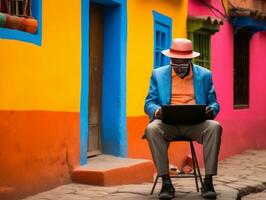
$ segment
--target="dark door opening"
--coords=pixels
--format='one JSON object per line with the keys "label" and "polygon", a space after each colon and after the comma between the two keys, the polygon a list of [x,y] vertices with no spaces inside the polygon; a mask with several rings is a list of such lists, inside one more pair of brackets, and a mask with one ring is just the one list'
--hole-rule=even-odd
{"label": "dark door opening", "polygon": [[93,156],[101,154],[101,115],[102,111],[101,107],[102,103],[102,76],[103,54],[103,36],[104,14],[104,10],[102,5],[94,3],[90,3],[90,37],[89,35],[90,40],[90,51],[89,59],[90,63],[89,80],[89,107],[88,105],[89,111],[89,126],[88,149],[88,157]]}

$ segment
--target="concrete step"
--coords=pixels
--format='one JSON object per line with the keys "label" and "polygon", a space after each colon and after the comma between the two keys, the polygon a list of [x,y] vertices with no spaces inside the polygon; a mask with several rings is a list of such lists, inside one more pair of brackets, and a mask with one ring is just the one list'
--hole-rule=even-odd
{"label": "concrete step", "polygon": [[134,159],[117,157],[109,155],[101,155],[88,159],[88,165],[80,166],[73,170],[72,175],[72,179],[74,182],[93,185],[106,186],[111,186],[127,184],[135,184],[147,182],[153,182],[153,178],[154,168],[152,161],[143,159]]}

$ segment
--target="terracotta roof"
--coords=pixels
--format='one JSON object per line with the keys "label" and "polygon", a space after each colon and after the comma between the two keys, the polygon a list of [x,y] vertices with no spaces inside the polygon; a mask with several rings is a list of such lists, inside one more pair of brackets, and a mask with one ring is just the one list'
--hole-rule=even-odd
{"label": "terracotta roof", "polygon": [[213,17],[206,15],[203,15],[199,16],[188,16],[188,19],[194,21],[194,20],[197,21],[202,21],[212,24],[221,25],[223,24],[223,20],[219,18]]}

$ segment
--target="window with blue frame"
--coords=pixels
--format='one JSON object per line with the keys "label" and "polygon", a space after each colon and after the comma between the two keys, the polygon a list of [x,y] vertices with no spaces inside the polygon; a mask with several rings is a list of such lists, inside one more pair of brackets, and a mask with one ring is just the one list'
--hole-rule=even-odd
{"label": "window with blue frame", "polygon": [[42,0],[7,0],[9,1],[0,0],[0,38],[17,40],[32,43],[40,46],[42,39]]}
{"label": "window with blue frame", "polygon": [[163,66],[169,64],[169,58],[165,56],[161,53],[162,50],[170,48],[172,37],[172,20],[171,18],[159,13],[155,11],[153,11],[154,23],[154,68],[159,68],[157,67]]}

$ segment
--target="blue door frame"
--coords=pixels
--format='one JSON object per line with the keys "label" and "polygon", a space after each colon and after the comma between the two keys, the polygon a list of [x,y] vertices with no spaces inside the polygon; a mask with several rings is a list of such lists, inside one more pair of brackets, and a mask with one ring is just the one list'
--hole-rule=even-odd
{"label": "blue door frame", "polygon": [[81,94],[80,117],[80,164],[84,166],[87,162],[88,132],[88,118],[89,76],[89,33],[90,5],[90,1],[104,5],[104,36],[103,59],[102,108],[102,132],[101,136],[102,140],[102,153],[125,157],[127,156],[127,144],[126,121],[126,62],[127,26],[127,13],[126,0],[81,0],[82,46],[82,55]]}

